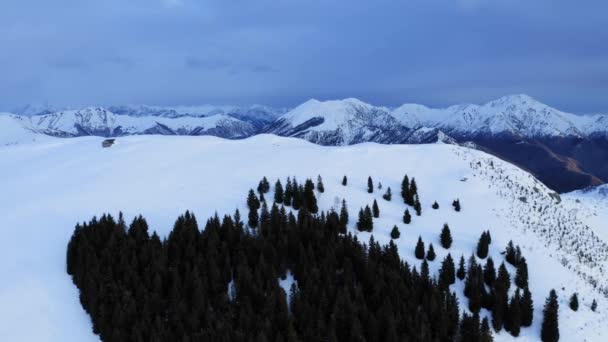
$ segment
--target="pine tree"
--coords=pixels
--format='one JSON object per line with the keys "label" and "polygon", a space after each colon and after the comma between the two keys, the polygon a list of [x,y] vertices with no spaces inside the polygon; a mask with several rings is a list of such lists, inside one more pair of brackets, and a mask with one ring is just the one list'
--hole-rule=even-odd
{"label": "pine tree", "polygon": [[495,283],[499,283],[507,292],[509,289],[511,284],[510,280],[510,276],[508,272],[504,263],[503,261],[499,267],[498,274]]}
{"label": "pine tree", "polygon": [[262,180],[260,181],[257,189],[260,194],[266,193],[269,191],[270,187],[270,185],[266,177],[264,176]]}
{"label": "pine tree", "polygon": [[364,210],[365,221],[366,229],[369,233],[370,232],[373,230],[373,216],[372,211],[369,206],[366,206]]}
{"label": "pine tree", "polygon": [[406,209],[404,213],[403,220],[404,223],[407,224],[411,223],[411,216],[408,209]]}
{"label": "pine tree", "polygon": [[595,299],[592,302],[591,307],[591,309],[594,313],[597,309],[597,303]]}
{"label": "pine tree", "polygon": [[528,271],[526,259],[522,257],[517,266],[516,274],[515,279],[515,284],[520,288],[524,288],[528,287]]}
{"label": "pine tree", "polygon": [[508,298],[507,291],[500,283],[496,283],[493,293],[492,318],[492,325],[495,331],[498,332],[502,329],[505,324],[505,314],[508,313]]}
{"label": "pine tree", "polygon": [[455,199],[457,200],[454,200],[452,204],[455,211],[459,212],[461,210],[461,206],[459,200],[460,199]]}
{"label": "pine tree", "polygon": [[409,189],[410,197],[409,199],[410,203],[414,203],[414,197],[417,196],[418,196],[417,185],[415,178],[412,178]]}
{"label": "pine tree", "polygon": [[528,287],[525,287],[523,291],[523,295],[520,303],[521,309],[522,318],[521,323],[522,321],[522,326],[527,327],[531,325],[533,321],[533,309],[534,311],[532,296]]}
{"label": "pine tree", "polygon": [[405,175],[402,182],[401,187],[401,195],[404,201],[404,203],[409,204],[408,198],[410,197],[410,190],[409,183],[409,179],[407,175]]}
{"label": "pine tree", "polygon": [[392,239],[398,239],[400,236],[400,232],[397,226],[395,225],[392,229],[390,234]]}
{"label": "pine tree", "polygon": [[373,217],[378,218],[380,214],[379,208],[376,200],[374,198],[374,201],[372,207]]}
{"label": "pine tree", "polygon": [[358,215],[357,229],[360,231],[365,231],[366,229],[366,221],[365,214],[363,208],[361,208]]}
{"label": "pine tree", "polygon": [[543,314],[543,320],[541,330],[541,340],[544,342],[557,342],[559,339],[558,314],[559,305],[557,295],[555,290],[551,290],[550,294],[545,303]]}
{"label": "pine tree", "polygon": [[483,277],[484,275],[484,281],[488,286],[492,287],[495,281],[496,277],[496,273],[494,263],[492,258],[488,257],[486,264],[484,268]]}
{"label": "pine tree", "polygon": [[347,207],[345,199],[343,199],[342,202],[339,219],[340,219],[340,224],[345,227],[348,223],[349,219],[349,216]]}
{"label": "pine tree", "polygon": [[318,211],[317,199],[314,193],[314,184],[311,179],[307,179],[304,186],[303,200],[305,200],[303,202],[307,210],[312,213],[317,213]]}
{"label": "pine tree", "polygon": [[493,342],[493,339],[489,324],[487,317],[483,317],[485,318],[482,320],[480,332],[480,337],[479,342]]}
{"label": "pine tree", "polygon": [[323,178],[319,175],[318,174],[317,181],[317,189],[320,193],[324,193],[324,185],[322,179]]}
{"label": "pine tree", "polygon": [[387,201],[391,201],[392,199],[392,194],[390,186],[389,188],[388,186],[387,190],[383,196],[383,200],[384,199]]}
{"label": "pine tree", "polygon": [[578,297],[577,293],[575,292],[570,298],[569,305],[572,311],[577,311],[579,306]]}
{"label": "pine tree", "polygon": [[439,209],[439,204],[435,201],[432,206],[432,208],[436,210],[437,209]]}
{"label": "pine tree", "polygon": [[517,262],[516,257],[516,250],[512,241],[509,241],[505,251],[505,257],[506,261],[515,266],[516,266]]}
{"label": "pine tree", "polygon": [[417,216],[420,216],[421,214],[421,203],[420,203],[418,195],[416,193],[414,200],[414,208]]}
{"label": "pine tree", "polygon": [[477,256],[482,259],[486,258],[488,254],[489,248],[489,244],[485,232],[483,232],[480,237],[477,246]]}
{"label": "pine tree", "polygon": [[445,223],[442,229],[440,236],[440,241],[443,248],[448,249],[450,248],[453,241],[451,235],[451,233],[449,227],[447,223]]}
{"label": "pine tree", "polygon": [[369,177],[368,178],[367,184],[368,188],[368,193],[373,193],[374,190],[373,183],[371,176]]}
{"label": "pine tree", "polygon": [[253,189],[250,189],[247,199],[247,205],[250,210],[256,210],[260,208],[260,202],[254,192]]}
{"label": "pine tree", "polygon": [[439,283],[441,287],[446,288],[450,285],[455,283],[455,268],[454,261],[449,253],[444,259],[441,266],[439,273]]}
{"label": "pine tree", "polygon": [[292,183],[290,178],[288,177],[284,191],[283,200],[283,204],[286,206],[291,206],[292,204],[293,192],[293,188]]}
{"label": "pine tree", "polygon": [[344,175],[342,181],[342,185],[345,186],[347,185],[347,177],[348,176]]}
{"label": "pine tree", "polygon": [[283,187],[280,181],[281,180],[277,180],[275,184],[274,202],[277,203],[283,203],[284,197],[284,192]]}
{"label": "pine tree", "polygon": [[429,246],[426,258],[429,261],[434,261],[436,254],[433,246],[431,242],[429,245]]}
{"label": "pine tree", "polygon": [[507,320],[508,320],[509,331],[511,335],[515,337],[519,336],[521,329],[522,321],[522,317],[520,304],[521,298],[519,289],[517,289],[515,294],[512,298],[510,303],[509,303]]}
{"label": "pine tree", "polygon": [[259,218],[257,209],[250,209],[248,217],[248,226],[251,228],[255,228],[258,226]]}
{"label": "pine tree", "polygon": [[466,274],[465,265],[465,261],[463,256],[461,254],[460,262],[459,260],[459,265],[458,269],[456,273],[456,276],[461,280],[465,279]]}
{"label": "pine tree", "polygon": [[415,248],[415,256],[416,258],[421,260],[424,259],[425,255],[425,246],[420,236],[419,238]]}
{"label": "pine tree", "polygon": [[383,183],[379,182],[377,187],[380,191],[382,188],[382,184]]}

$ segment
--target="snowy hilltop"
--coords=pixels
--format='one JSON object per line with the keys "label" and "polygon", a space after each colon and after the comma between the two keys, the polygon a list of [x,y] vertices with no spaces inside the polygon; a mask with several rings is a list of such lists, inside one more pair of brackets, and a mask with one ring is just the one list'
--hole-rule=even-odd
{"label": "snowy hilltop", "polygon": [[[83,137],[71,139],[50,138],[46,141],[0,147],[0,173],[4,192],[12,196],[0,199],[0,216],[5,217],[4,248],[0,249],[0,265],[7,281],[0,283],[0,292],[6,300],[0,308],[0,316],[6,318],[0,333],[7,340],[52,341],[99,341],[91,329],[91,322],[80,303],[77,289],[65,274],[66,247],[75,224],[107,212],[117,215],[120,210],[128,220],[142,213],[161,238],[169,233],[176,217],[189,209],[198,216],[200,224],[215,214],[232,214],[238,208],[246,221],[249,210],[244,195],[265,176],[272,184],[265,196],[270,206],[274,195],[274,181],[289,176],[301,181],[323,175],[324,191],[315,190],[319,211],[340,210],[344,199],[351,218],[346,230],[366,243],[372,237],[383,245],[393,240],[400,258],[421,271],[423,261],[416,256],[415,247],[419,238],[427,245],[434,244],[436,257],[428,262],[430,276],[437,278],[441,262],[449,252],[456,261],[462,256],[467,259],[474,253],[482,232],[491,231],[489,254],[498,266],[504,261],[513,283],[517,269],[502,255],[511,240],[527,261],[530,289],[534,303],[534,319],[530,327],[522,327],[519,339],[504,330],[494,334],[494,341],[538,341],[540,334],[544,302],[552,288],[558,292],[560,337],[565,341],[602,341],[607,333],[608,238],[603,230],[605,221],[588,220],[589,211],[568,195],[560,196],[523,170],[483,152],[449,144],[404,145],[359,144],[352,146],[320,146],[298,139],[262,135],[240,140],[228,140],[212,137],[140,136],[121,137],[112,148],[101,149],[101,137]],[[416,215],[414,207],[404,204],[400,194],[404,174],[415,179],[422,215]],[[373,217],[373,229],[361,231],[357,225],[357,212],[375,201],[379,209],[378,217]],[[463,293],[465,281],[457,279],[449,289],[457,294],[461,312],[469,312],[469,299]],[[447,222],[454,240],[449,248],[441,248],[440,231]],[[581,305],[576,312],[569,308],[569,299],[576,292]],[[37,329],[24,329],[15,317],[25,317]],[[409,208],[412,222],[404,223],[404,210]],[[481,309],[480,317],[492,317],[489,310]],[[390,202],[385,196],[389,186],[394,193]],[[459,201],[459,212],[453,209],[454,199]],[[391,233],[395,225],[401,234],[397,237]],[[487,258],[473,257],[482,266]],[[514,296],[514,283],[508,297]],[[373,179],[371,193],[368,182]]]}

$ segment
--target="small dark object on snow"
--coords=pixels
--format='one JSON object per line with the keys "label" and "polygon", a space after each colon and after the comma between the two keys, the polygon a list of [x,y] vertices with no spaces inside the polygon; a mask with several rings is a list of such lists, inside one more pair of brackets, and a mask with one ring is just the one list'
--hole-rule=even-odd
{"label": "small dark object on snow", "polygon": [[116,139],[107,139],[102,142],[102,147],[104,148],[108,148],[112,146],[115,142]]}

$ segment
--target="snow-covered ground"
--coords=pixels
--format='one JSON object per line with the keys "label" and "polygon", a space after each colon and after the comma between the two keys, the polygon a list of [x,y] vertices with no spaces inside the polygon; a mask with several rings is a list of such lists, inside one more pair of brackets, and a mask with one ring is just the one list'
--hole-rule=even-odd
{"label": "snow-covered ground", "polygon": [[563,195],[564,199],[566,200],[583,222],[594,228],[596,233],[602,237],[604,241],[608,241],[608,184],[604,184],[599,186],[581,190],[574,191]]}
{"label": "snow-covered ground", "polygon": [[[492,236],[491,254],[498,266],[503,259],[500,253],[511,239],[521,247],[528,263],[535,310],[534,326],[522,329],[522,336],[516,340],[503,331],[495,336],[495,341],[539,341],[542,305],[551,288],[556,288],[560,299],[560,333],[563,341],[605,341],[608,336],[608,300],[590,286],[589,282],[608,283],[606,236],[594,233],[600,229],[575,210],[576,201],[560,198],[524,171],[482,152],[445,144],[419,145],[381,145],[369,143],[343,147],[324,147],[301,140],[260,134],[248,139],[234,141],[211,137],[161,136],[134,136],[119,138],[115,147],[101,149],[102,138],[92,137],[61,139],[48,137],[46,141],[0,146],[0,207],[2,247],[0,251],[0,341],[99,341],[91,331],[90,320],[78,302],[78,291],[65,271],[65,250],[75,224],[106,212],[116,214],[122,210],[127,218],[142,213],[160,234],[168,233],[178,215],[189,208],[202,220],[215,213],[232,213],[237,208],[246,213],[245,195],[265,175],[273,184],[277,177],[296,176],[300,180],[322,176],[326,190],[318,198],[321,209],[338,208],[342,198],[346,199],[350,213],[349,229],[354,232],[358,209],[377,200],[380,208],[380,218],[374,220],[374,237],[382,243],[388,243],[390,229],[396,224],[402,233],[397,242],[401,257],[420,268],[413,249],[419,236],[434,245],[437,256],[430,269],[436,273],[442,260],[449,251],[457,262],[461,255],[470,256],[482,231],[490,229]],[[401,180],[406,173],[418,183],[423,209],[422,217],[413,216],[411,225],[402,224],[404,206],[399,195]],[[455,241],[448,252],[439,245],[439,232],[447,221]],[[579,292],[580,310],[572,313],[567,305],[567,299],[574,291]],[[367,193],[367,176],[384,186],[372,194]],[[462,282],[458,281],[451,289],[460,293],[461,310],[466,308]],[[393,201],[387,203],[381,196],[389,185],[393,191]],[[452,210],[451,201],[459,197],[463,210],[458,213]],[[598,301],[598,312],[592,312],[589,307],[593,298]],[[590,261],[580,256],[583,251],[596,257]],[[348,175],[348,186],[341,186],[342,175]],[[441,205],[437,211],[430,208],[435,200]],[[358,233],[361,239],[368,240],[370,233]]]}

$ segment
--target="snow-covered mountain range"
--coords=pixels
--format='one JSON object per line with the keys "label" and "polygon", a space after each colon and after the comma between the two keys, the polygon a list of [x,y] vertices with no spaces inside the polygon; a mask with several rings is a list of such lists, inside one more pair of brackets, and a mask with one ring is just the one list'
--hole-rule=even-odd
{"label": "snow-covered mountain range", "polygon": [[[0,147],[0,176],[6,196],[0,197],[0,216],[5,219],[1,227],[4,248],[0,248],[0,268],[6,281],[0,282],[0,318],[0,336],[7,341],[98,341],[91,328],[91,322],[79,303],[78,291],[65,273],[65,249],[75,224],[104,212],[117,213],[121,210],[127,219],[142,213],[149,221],[151,228],[163,236],[169,232],[176,216],[189,209],[202,221],[215,213],[230,214],[237,208],[246,213],[245,193],[265,175],[271,181],[290,174],[301,180],[323,175],[325,193],[316,193],[321,210],[338,209],[343,198],[347,201],[351,219],[347,229],[361,241],[368,241],[371,234],[381,243],[389,243],[391,226],[398,225],[402,236],[394,241],[401,258],[420,269],[420,261],[414,257],[414,247],[419,236],[436,245],[437,259],[430,263],[431,276],[436,276],[442,260],[449,252],[455,258],[471,256],[482,231],[490,230],[492,235],[490,254],[497,263],[505,259],[502,253],[509,240],[520,246],[528,264],[531,290],[535,308],[533,326],[522,329],[520,338],[515,339],[503,330],[494,336],[495,341],[539,341],[543,302],[552,288],[557,290],[560,302],[559,317],[560,336],[563,341],[604,341],[607,331],[608,236],[603,233],[605,220],[587,220],[591,212],[569,195],[560,196],[523,170],[484,152],[449,144],[403,145],[360,144],[352,146],[319,146],[302,140],[262,134],[248,139],[229,140],[212,137],[156,136],[126,136],[109,149],[102,149],[100,137],[81,137],[70,139],[47,137],[46,141]],[[404,173],[416,178],[422,204],[422,216],[414,216],[410,225],[403,224],[402,217],[405,206],[398,195]],[[359,232],[355,227],[357,210],[375,200],[379,203],[380,217],[374,219],[374,232]],[[439,231],[447,221],[455,241],[449,250],[439,247]],[[458,279],[450,289],[457,293],[462,310],[466,311],[468,300],[463,294],[464,282]],[[581,305],[577,313],[568,308],[568,298],[574,291],[578,293]],[[367,176],[383,184],[383,189],[367,193]],[[381,197],[387,186],[395,191],[391,202]],[[456,213],[449,204],[458,197],[463,209]],[[597,312],[592,311],[589,304],[595,299],[598,303]],[[348,176],[348,186],[340,184],[344,174]],[[23,321],[37,329],[23,329]],[[430,207],[435,200],[441,206],[435,210]],[[516,268],[507,266],[512,278]],[[481,316],[486,316],[490,313],[482,308]]]}
{"label": "snow-covered mountain range", "polygon": [[[162,107],[141,105],[133,106],[88,107],[81,109],[60,109],[47,106],[25,106],[9,116],[25,130],[54,136],[67,137],[94,135],[104,137],[149,134],[174,135],[210,135],[232,139],[239,139],[262,133],[301,138],[322,145],[348,145],[365,142],[376,142],[385,144],[426,143],[439,140],[473,146],[512,162],[531,172],[552,188],[561,191],[569,191],[608,182],[608,165],[603,161],[608,159],[608,115],[575,115],[552,108],[526,95],[511,95],[480,105],[466,104],[440,108],[431,108],[417,104],[405,104],[396,108],[375,106],[353,98],[329,101],[310,100],[290,110],[272,108],[259,105],[248,107],[203,105],[195,106]],[[0,139],[0,144],[11,143]]]}
{"label": "snow-covered mountain range", "polygon": [[[66,110],[45,106],[27,106],[16,110],[15,114],[29,119],[20,118],[28,128],[39,130],[45,134],[61,136],[88,135],[122,135],[151,133],[163,134],[162,130],[147,131],[157,123],[171,128],[166,134],[193,135],[197,126],[206,127],[218,123],[224,125],[227,116],[250,124],[254,128],[246,129],[241,125],[234,125],[235,132],[225,137],[241,137],[245,134],[253,135],[259,132],[298,137],[324,145],[342,145],[368,141],[378,141],[388,143],[399,143],[407,141],[407,132],[422,129],[437,129],[449,134],[460,136],[473,136],[508,134],[523,137],[584,137],[608,134],[608,115],[577,115],[563,112],[541,103],[526,95],[513,95],[501,98],[482,105],[468,104],[457,105],[439,109],[416,104],[405,104],[396,108],[375,106],[353,98],[341,100],[321,101],[312,99],[290,110],[280,109],[257,105],[249,107],[207,105],[167,107],[141,105],[98,107]],[[202,119],[211,117],[217,118],[207,122]]]}

